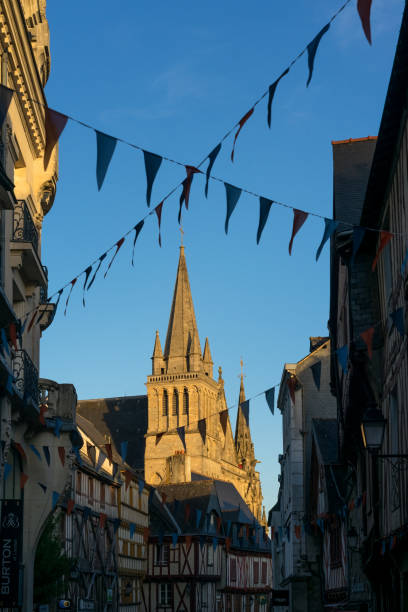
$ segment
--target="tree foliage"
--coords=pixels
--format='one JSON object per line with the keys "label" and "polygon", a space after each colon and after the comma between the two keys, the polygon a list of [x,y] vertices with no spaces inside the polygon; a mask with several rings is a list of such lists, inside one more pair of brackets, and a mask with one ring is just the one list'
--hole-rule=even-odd
{"label": "tree foliage", "polygon": [[49,603],[53,600],[60,594],[60,588],[62,580],[71,572],[76,561],[66,556],[58,528],[58,521],[57,517],[50,517],[47,521],[39,542],[36,553],[34,571],[34,602],[41,604]]}

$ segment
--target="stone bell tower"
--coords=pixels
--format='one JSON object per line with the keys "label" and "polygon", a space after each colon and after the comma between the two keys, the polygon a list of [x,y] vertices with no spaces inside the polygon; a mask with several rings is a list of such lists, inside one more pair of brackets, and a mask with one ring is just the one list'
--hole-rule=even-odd
{"label": "stone bell tower", "polygon": [[[145,478],[148,483],[156,485],[162,482],[189,482],[192,472],[218,479],[221,475],[221,459],[224,443],[224,436],[219,420],[219,412],[226,409],[225,398],[221,376],[218,381],[213,378],[213,363],[208,338],[206,339],[203,353],[200,343],[183,246],[181,246],[177,273],[164,351],[162,349],[158,331],[156,335],[152,359],[152,373],[147,379],[148,411],[148,430],[146,436],[145,465]],[[198,428],[199,419],[206,419],[206,439],[205,444]],[[177,431],[177,427],[185,426],[185,450]]]}

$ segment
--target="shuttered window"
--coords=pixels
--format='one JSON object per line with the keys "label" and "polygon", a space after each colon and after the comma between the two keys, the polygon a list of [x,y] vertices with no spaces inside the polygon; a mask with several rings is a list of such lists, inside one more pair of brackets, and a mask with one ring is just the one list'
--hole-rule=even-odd
{"label": "shuttered window", "polygon": [[167,390],[164,390],[163,393],[163,401],[162,412],[163,416],[167,416],[168,414],[168,406],[169,408],[168,395]]}
{"label": "shuttered window", "polygon": [[268,562],[264,561],[262,563],[262,582],[265,586],[267,582],[267,563]]}
{"label": "shuttered window", "polygon": [[253,567],[254,579],[254,584],[258,584],[259,582],[259,563],[258,561],[254,561]]}
{"label": "shuttered window", "polygon": [[189,397],[187,389],[185,388],[183,392],[183,413],[184,415],[188,415],[189,411]]}
{"label": "shuttered window", "polygon": [[236,582],[237,578],[237,572],[236,563],[236,559],[230,559],[230,579],[231,583]]}
{"label": "shuttered window", "polygon": [[178,394],[176,390],[173,391],[172,402],[172,415],[174,416],[178,415],[179,409],[179,401]]}

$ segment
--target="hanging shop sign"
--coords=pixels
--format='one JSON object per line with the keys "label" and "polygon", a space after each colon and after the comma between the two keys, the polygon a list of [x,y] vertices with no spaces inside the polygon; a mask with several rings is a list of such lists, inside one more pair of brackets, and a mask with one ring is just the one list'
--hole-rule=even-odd
{"label": "hanging shop sign", "polygon": [[18,606],[18,601],[20,570],[19,571],[22,531],[22,505],[21,500],[4,500],[1,504],[0,533],[0,608],[8,607],[12,608]]}

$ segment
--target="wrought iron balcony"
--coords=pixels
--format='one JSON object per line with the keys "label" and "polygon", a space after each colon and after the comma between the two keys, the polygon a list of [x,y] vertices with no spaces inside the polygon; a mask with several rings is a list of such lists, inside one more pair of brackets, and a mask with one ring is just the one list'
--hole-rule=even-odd
{"label": "wrought iron balcony", "polygon": [[39,240],[38,233],[26,203],[24,200],[17,200],[14,210],[14,229],[13,240],[21,242],[30,242],[33,246],[36,252],[38,253]]}
{"label": "wrought iron balcony", "polygon": [[39,388],[38,371],[34,364],[25,350],[17,350],[14,352],[13,363],[13,374],[15,381],[15,387],[21,398],[26,402],[31,401],[37,407],[39,403]]}

